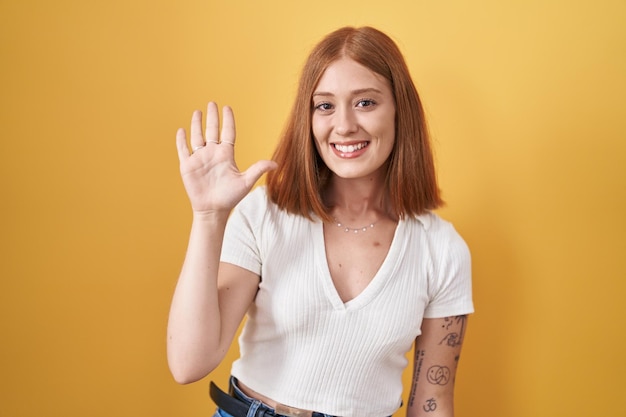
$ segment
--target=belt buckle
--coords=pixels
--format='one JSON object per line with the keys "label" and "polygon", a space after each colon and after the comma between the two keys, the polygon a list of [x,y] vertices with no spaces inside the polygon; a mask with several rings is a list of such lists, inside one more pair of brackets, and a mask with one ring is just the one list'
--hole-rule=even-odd
{"label": "belt buckle", "polygon": [[307,410],[299,409],[294,407],[290,407],[282,404],[277,404],[275,410],[277,414],[282,415],[288,417],[312,417],[314,412]]}

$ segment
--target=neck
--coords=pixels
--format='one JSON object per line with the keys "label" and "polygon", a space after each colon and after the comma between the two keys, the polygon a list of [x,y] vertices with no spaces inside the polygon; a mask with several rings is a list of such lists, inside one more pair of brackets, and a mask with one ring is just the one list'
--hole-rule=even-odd
{"label": "neck", "polygon": [[388,210],[387,197],[384,185],[384,180],[371,178],[356,180],[350,179],[350,180],[334,177],[330,182],[325,192],[325,201],[332,214],[343,222],[374,222],[387,215]]}

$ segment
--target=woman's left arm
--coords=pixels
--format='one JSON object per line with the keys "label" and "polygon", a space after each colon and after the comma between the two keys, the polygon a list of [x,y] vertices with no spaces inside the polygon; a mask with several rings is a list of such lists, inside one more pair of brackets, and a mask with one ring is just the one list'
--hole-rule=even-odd
{"label": "woman's left arm", "polygon": [[432,319],[424,319],[422,325],[422,332],[415,342],[415,353],[412,385],[408,402],[407,417],[454,417],[453,397],[456,372],[467,325],[467,315]]}

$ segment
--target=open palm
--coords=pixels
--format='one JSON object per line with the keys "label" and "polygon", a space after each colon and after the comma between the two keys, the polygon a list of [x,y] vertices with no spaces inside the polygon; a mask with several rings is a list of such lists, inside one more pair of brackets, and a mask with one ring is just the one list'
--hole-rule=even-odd
{"label": "open palm", "polygon": [[193,209],[197,213],[223,212],[230,211],[250,190],[258,179],[266,172],[276,167],[275,162],[264,160],[258,161],[243,172],[239,171],[234,160],[234,148],[236,135],[233,111],[228,107],[223,107],[223,118],[221,132],[219,126],[219,113],[216,103],[210,102],[207,107],[206,124],[205,134],[202,133],[202,114],[199,110],[193,113],[190,132],[191,153],[189,149],[185,129],[179,129],[176,136],[176,141],[182,179]]}

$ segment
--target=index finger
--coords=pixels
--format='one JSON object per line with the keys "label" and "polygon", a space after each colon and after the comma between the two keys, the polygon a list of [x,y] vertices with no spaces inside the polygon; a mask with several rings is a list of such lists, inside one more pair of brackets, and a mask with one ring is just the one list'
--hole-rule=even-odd
{"label": "index finger", "polygon": [[220,136],[220,142],[229,144],[234,146],[235,142],[236,133],[234,115],[232,110],[229,106],[225,106],[222,111],[223,117],[222,124],[222,128]]}

